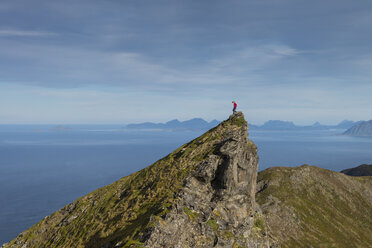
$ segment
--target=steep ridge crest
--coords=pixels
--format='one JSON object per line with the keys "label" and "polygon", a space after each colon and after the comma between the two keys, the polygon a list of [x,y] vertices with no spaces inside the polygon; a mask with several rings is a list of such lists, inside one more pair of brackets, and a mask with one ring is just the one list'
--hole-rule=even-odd
{"label": "steep ridge crest", "polygon": [[121,179],[116,182],[80,198],[44,219],[4,246],[6,248],[40,248],[59,247],[94,248],[129,247],[268,247],[270,243],[255,203],[255,192],[258,162],[257,148],[253,142],[248,139],[248,127],[242,112],[237,112],[214,128],[146,168]]}

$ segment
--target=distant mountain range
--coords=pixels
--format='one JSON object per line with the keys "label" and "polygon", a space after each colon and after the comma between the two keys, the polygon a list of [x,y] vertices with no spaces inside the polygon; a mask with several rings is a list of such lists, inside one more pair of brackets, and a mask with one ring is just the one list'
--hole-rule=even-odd
{"label": "distant mountain range", "polygon": [[368,120],[370,121],[362,121],[357,123],[350,128],[344,132],[344,135],[357,136],[372,136],[372,120]]}
{"label": "distant mountain range", "polygon": [[204,130],[209,129],[219,124],[220,122],[216,120],[212,120],[211,122],[208,122],[201,118],[194,118],[189,120],[180,122],[180,121],[176,119],[169,121],[165,123],[157,123],[147,122],[136,124],[130,124],[126,126],[126,128],[133,129],[178,129],[199,130]]}
{"label": "distant mountain range", "polygon": [[[219,121],[215,120],[208,122],[201,118],[196,118],[181,122],[177,119],[169,121],[165,123],[159,123],[147,122],[135,124],[130,124],[126,126],[126,128],[133,129],[168,129],[177,130],[181,129],[194,130],[204,130],[209,129],[219,124]],[[293,122],[289,121],[274,120],[270,120],[261,125],[249,124],[249,129],[252,130],[316,130],[339,129],[347,129],[358,123],[350,120],[345,120],[336,125],[323,125],[316,121],[313,125],[305,126],[296,126]]]}
{"label": "distant mountain range", "polygon": [[325,125],[318,123],[320,122],[316,122],[312,125],[304,126],[299,126],[290,121],[273,120],[269,120],[262,125],[261,126],[255,125],[249,125],[250,130],[318,130],[339,129],[347,129],[360,122],[349,121],[351,120],[345,120],[336,125]]}

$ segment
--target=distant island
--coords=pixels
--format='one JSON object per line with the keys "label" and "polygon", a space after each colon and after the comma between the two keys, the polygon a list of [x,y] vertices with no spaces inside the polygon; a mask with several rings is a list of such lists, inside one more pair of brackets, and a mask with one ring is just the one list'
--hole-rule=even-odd
{"label": "distant island", "polygon": [[357,136],[372,136],[372,120],[368,120],[370,121],[362,121],[357,123],[344,132],[344,135]]}
{"label": "distant island", "polygon": [[135,124],[130,124],[126,126],[126,128],[131,129],[168,129],[177,130],[181,129],[194,130],[207,130],[216,126],[220,123],[219,121],[215,120],[208,122],[201,118],[194,118],[189,120],[180,122],[180,121],[176,119],[169,121],[165,123],[159,123],[147,122]]}
{"label": "distant island", "polygon": [[372,176],[372,164],[363,164],[357,167],[343,170],[340,172],[350,176]]}
{"label": "distant island", "polygon": [[[185,121],[180,121],[176,119],[169,121],[165,123],[158,123],[148,122],[133,124],[129,124],[124,128],[133,129],[147,129],[170,130],[207,130],[214,127],[220,123],[220,121],[214,120],[208,122],[201,118],[195,118]],[[270,120],[261,125],[248,124],[250,130],[318,130],[341,129],[347,129],[360,122],[356,122],[348,120],[345,120],[336,125],[323,125],[316,121],[313,125],[304,126],[300,126],[296,125],[291,121],[274,120]]]}
{"label": "distant island", "polygon": [[249,125],[250,130],[319,130],[340,129],[347,129],[359,122],[349,121],[351,120],[345,120],[336,125],[325,125],[318,123],[320,122],[316,122],[312,125],[302,126],[295,125],[293,122],[289,121],[274,120],[270,120],[266,122],[261,126],[255,125]]}

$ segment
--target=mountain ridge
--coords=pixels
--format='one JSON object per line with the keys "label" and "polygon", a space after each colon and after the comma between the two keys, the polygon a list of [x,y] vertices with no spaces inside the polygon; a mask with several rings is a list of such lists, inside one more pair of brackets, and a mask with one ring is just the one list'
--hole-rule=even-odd
{"label": "mountain ridge", "polygon": [[243,113],[239,112],[197,138],[185,144],[163,158],[143,169],[82,197],[52,214],[21,234],[2,248],[28,248],[71,247],[75,248],[174,247],[218,247],[222,248],[257,247],[275,248],[280,247],[372,247],[372,218],[372,177],[354,177],[313,166],[304,165],[299,167],[272,167],[258,173],[258,162],[257,147],[248,137],[248,124],[245,120]]}
{"label": "mountain ridge", "polygon": [[343,248],[358,247],[363,248],[372,247],[372,202],[372,177],[354,177],[313,166],[304,165],[299,167],[272,167],[260,172],[258,176],[256,199],[260,206],[271,237],[282,247],[332,247]]}
{"label": "mountain ridge", "polygon": [[26,247],[38,248],[49,247],[103,248],[116,247],[180,247],[185,245],[189,247],[199,246],[204,247],[250,247],[271,244],[261,225],[256,225],[260,215],[255,210],[255,191],[258,161],[257,148],[253,142],[248,139],[247,124],[242,113],[238,112],[228,119],[199,137],[182,146],[150,166],[80,198],[44,219],[4,246],[5,248]]}

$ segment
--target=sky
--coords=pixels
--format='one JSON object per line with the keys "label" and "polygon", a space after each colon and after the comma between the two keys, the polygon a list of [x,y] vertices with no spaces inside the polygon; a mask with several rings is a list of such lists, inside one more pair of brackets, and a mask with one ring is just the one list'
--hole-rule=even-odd
{"label": "sky", "polygon": [[75,123],[122,124],[147,121],[162,122],[173,119],[186,120],[196,117],[221,120],[226,119],[231,112],[233,99],[250,123],[261,124],[268,120],[288,120],[300,125],[311,124],[317,121],[326,124],[334,124],[346,119],[355,121],[372,119],[371,109],[372,101],[372,1],[364,0],[233,0],[229,1],[221,0],[66,0],[62,1],[40,0],[1,0],[0,5],[0,124],[71,124]]}

